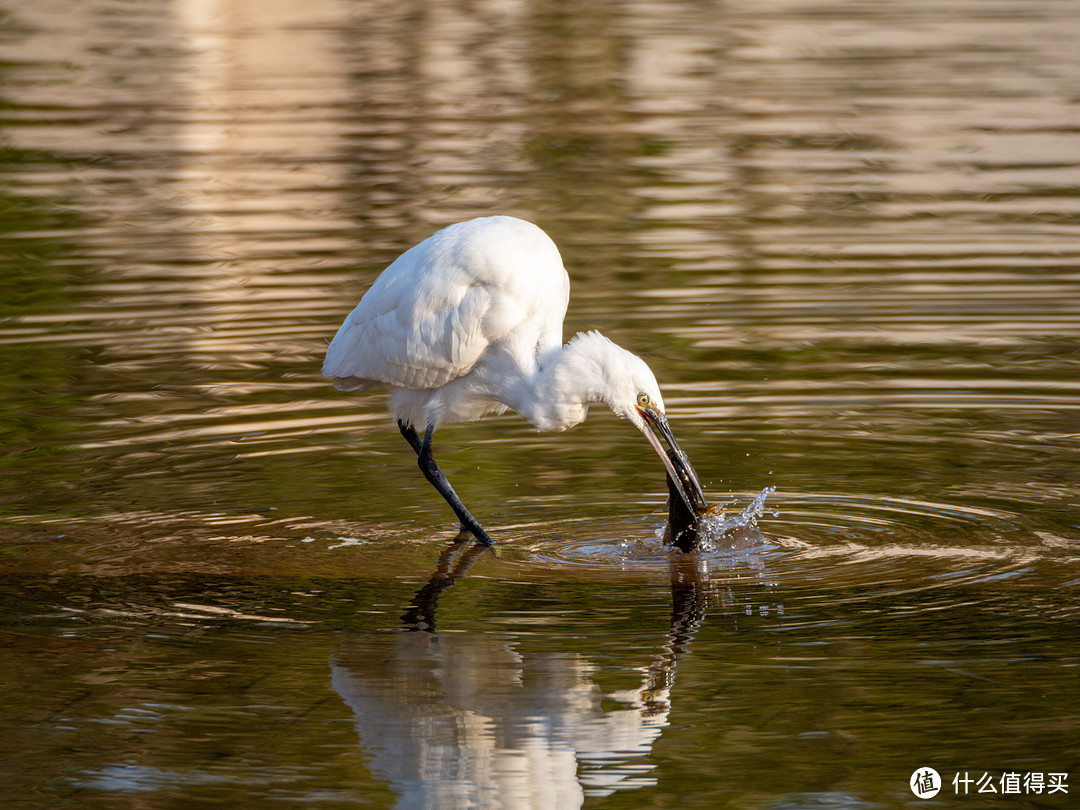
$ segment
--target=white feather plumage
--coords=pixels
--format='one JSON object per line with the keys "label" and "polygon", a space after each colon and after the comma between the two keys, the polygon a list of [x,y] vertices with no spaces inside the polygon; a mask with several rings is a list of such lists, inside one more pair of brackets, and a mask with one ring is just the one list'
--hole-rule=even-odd
{"label": "white feather plumage", "polygon": [[604,402],[617,414],[642,425],[633,405],[636,395],[644,390],[662,409],[662,399],[655,378],[644,361],[595,332],[580,334],[563,347],[562,324],[569,298],[569,279],[555,243],[536,225],[509,216],[492,216],[451,225],[407,251],[386,268],[341,325],[328,350],[322,371],[342,390],[361,390],[383,384],[391,391],[391,407],[399,418],[418,427],[470,420],[510,407],[542,429],[565,429],[583,421],[589,403]]}
{"label": "white feather plumage", "polygon": [[409,412],[397,414],[423,428],[429,415],[418,412],[429,398],[437,406],[436,423],[473,420],[505,403],[489,395],[486,409],[476,385],[459,385],[439,398],[433,393],[473,375],[498,382],[514,371],[526,375],[534,374],[540,358],[561,346],[562,322],[569,297],[569,280],[555,245],[541,229],[520,219],[501,216],[476,219],[450,226],[402,254],[380,276],[343,323],[327,351],[322,374],[335,378],[335,385],[342,390],[360,390],[381,384],[391,389],[415,392],[413,396],[395,397]]}

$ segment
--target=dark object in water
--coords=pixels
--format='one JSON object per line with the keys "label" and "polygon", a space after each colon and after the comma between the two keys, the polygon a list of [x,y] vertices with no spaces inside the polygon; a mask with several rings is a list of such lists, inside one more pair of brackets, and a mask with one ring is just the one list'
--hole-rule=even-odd
{"label": "dark object in water", "polygon": [[[667,475],[669,517],[663,540],[663,544],[675,546],[686,553],[699,546],[697,526],[700,516],[707,514],[709,509],[704,493],[695,471],[688,458],[675,441],[661,415],[661,430],[668,443],[665,452],[670,463],[666,465],[669,471]],[[677,483],[672,477],[672,472],[680,477]]]}
{"label": "dark object in water", "polygon": [[688,552],[698,548],[700,541],[698,527],[700,519],[708,513],[709,509],[703,500],[701,511],[695,513],[690,511],[680,493],[679,489],[669,475],[666,480],[669,492],[668,505],[668,522],[663,538],[663,544],[677,547],[684,552]]}
{"label": "dark object in water", "polygon": [[723,504],[708,505],[702,500],[696,512],[689,509],[681,495],[669,476],[667,480],[669,490],[668,507],[668,523],[665,529],[662,542],[666,545],[676,547],[685,553],[699,548],[702,540],[700,533],[702,519],[718,514],[722,518],[724,514]]}

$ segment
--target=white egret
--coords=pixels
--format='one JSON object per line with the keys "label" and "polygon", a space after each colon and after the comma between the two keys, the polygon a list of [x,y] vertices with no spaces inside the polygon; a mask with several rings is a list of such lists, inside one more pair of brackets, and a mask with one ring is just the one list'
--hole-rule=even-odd
{"label": "white egret", "polygon": [[[492,216],[450,225],[404,253],[384,270],[341,326],[328,349],[322,371],[340,389],[352,392],[385,385],[401,433],[416,453],[421,471],[452,507],[463,529],[487,546],[494,543],[462,503],[433,457],[432,442],[436,430],[445,423],[476,420],[487,414],[513,410],[541,430],[565,430],[585,420],[590,404],[601,403],[642,431],[664,463],[688,509],[700,514],[707,506],[695,472],[670,431],[656,378],[644,361],[594,331],[577,335],[563,346],[562,327],[569,297],[569,279],[555,244],[538,226],[509,216]],[[425,428],[422,441],[416,428]]]}

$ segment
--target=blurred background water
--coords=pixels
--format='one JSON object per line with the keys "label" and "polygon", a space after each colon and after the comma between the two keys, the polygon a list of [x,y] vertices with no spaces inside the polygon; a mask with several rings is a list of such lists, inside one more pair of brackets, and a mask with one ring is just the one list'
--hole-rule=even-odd
{"label": "blurred background water", "polygon": [[[1066,807],[1077,790],[1005,793],[1007,774],[1076,774],[1080,709],[1076,687],[1080,522],[1080,7],[1069,0],[730,0],[726,2],[370,2],[366,0],[0,0],[0,738],[0,798],[7,807],[375,806],[380,807],[893,807],[916,801],[907,778],[922,765],[942,772],[946,803],[965,802],[954,774],[989,775],[997,791],[968,797],[980,807]],[[539,434],[513,414],[441,431],[440,460],[465,502],[505,548],[500,557],[452,547],[452,514],[419,474],[379,395],[338,394],[318,374],[327,339],[383,266],[439,226],[493,212],[536,221],[559,244],[573,283],[565,336],[594,327],[646,358],[660,379],[673,426],[712,499],[739,508],[770,485],[765,514],[735,549],[680,561],[656,548],[665,516],[663,471],[647,444],[606,412],[565,434]]]}

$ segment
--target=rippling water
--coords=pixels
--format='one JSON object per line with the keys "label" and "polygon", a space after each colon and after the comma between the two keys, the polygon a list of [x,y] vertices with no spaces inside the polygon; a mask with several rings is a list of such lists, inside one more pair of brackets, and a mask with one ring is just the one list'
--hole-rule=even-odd
{"label": "rippling water", "polygon": [[[980,807],[1067,806],[1075,792],[1002,794],[1005,774],[1076,774],[1080,467],[1080,10],[1066,0],[588,3],[181,0],[0,0],[0,600],[4,640],[0,795],[6,806],[337,805],[863,807],[907,804],[912,770],[935,766],[947,782],[938,798],[959,805],[953,774],[992,775],[999,792],[968,797]],[[500,556],[453,546],[450,512],[419,475],[379,396],[342,396],[317,374],[327,338],[384,265],[436,227],[493,211],[527,217],[558,242],[574,283],[566,333],[594,327],[647,358],[662,383],[673,426],[713,499],[738,516],[764,488],[773,487],[755,524],[725,532],[716,549],[689,559],[658,546],[665,516],[663,471],[646,444],[606,413],[565,434],[538,434],[514,415],[441,431],[439,458],[460,494],[503,547]]]}

